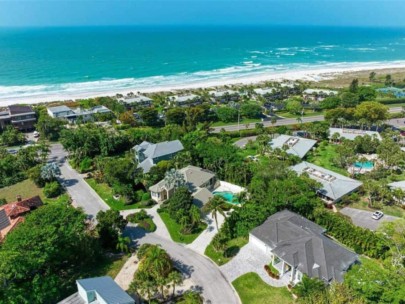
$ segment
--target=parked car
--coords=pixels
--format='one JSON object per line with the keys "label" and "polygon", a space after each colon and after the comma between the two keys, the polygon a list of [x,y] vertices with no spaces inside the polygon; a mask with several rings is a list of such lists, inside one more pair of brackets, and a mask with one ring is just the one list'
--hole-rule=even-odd
{"label": "parked car", "polygon": [[38,138],[40,135],[40,133],[38,131],[34,131],[33,134],[34,138]]}
{"label": "parked car", "polygon": [[373,213],[372,216],[373,219],[378,220],[382,218],[384,214],[384,213],[380,211],[377,211]]}

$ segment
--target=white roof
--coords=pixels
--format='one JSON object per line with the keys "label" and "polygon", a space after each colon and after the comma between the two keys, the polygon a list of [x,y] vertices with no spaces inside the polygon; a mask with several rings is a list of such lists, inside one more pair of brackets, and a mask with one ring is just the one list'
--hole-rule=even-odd
{"label": "white roof", "polygon": [[273,88],[266,88],[264,89],[260,88],[256,88],[258,89],[254,89],[254,92],[259,95],[264,95],[269,94],[275,91],[275,89]]}
{"label": "white roof", "polygon": [[316,143],[316,140],[309,139],[295,136],[281,135],[271,141],[270,144],[273,149],[279,148],[280,149],[287,148],[286,153],[297,156],[303,158],[311,149]]}
{"label": "white roof", "polygon": [[405,191],[405,181],[400,181],[396,182],[393,182],[388,184],[389,187],[394,188],[401,189]]}
{"label": "white roof", "polygon": [[308,95],[315,94],[319,94],[332,95],[336,95],[339,93],[336,91],[324,89],[307,89],[302,92],[305,94],[310,94]]}
{"label": "white roof", "polygon": [[291,167],[291,169],[299,175],[303,173],[308,173],[309,177],[314,180],[322,184],[322,188],[318,190],[319,193],[333,200],[334,202],[340,200],[344,196],[352,192],[361,186],[362,182],[355,180],[332,171],[308,162],[303,162]]}
{"label": "white roof", "polygon": [[329,135],[330,139],[333,135],[333,134],[337,133],[339,134],[341,138],[345,138],[349,140],[354,140],[356,137],[361,136],[369,135],[370,137],[376,136],[378,140],[382,139],[379,133],[375,131],[371,131],[354,129],[330,128],[329,131]]}
{"label": "white roof", "polygon": [[197,95],[193,94],[188,94],[190,95],[173,96],[175,101],[178,102],[183,102],[195,99],[197,97],[199,97]]}
{"label": "white roof", "polygon": [[131,103],[151,102],[152,100],[151,98],[141,95],[136,95],[136,96],[128,98],[121,99],[120,101],[126,103],[130,104]]}
{"label": "white roof", "polygon": [[226,94],[230,95],[237,94],[239,93],[233,90],[217,90],[215,91],[209,91],[210,95],[212,95],[216,97],[221,97]]}

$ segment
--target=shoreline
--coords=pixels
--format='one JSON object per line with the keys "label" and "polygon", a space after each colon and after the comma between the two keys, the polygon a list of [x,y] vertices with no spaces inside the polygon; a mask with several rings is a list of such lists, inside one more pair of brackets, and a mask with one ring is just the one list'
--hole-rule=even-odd
{"label": "shoreline", "polygon": [[[130,92],[152,93],[167,92],[173,92],[183,90],[189,90],[206,89],[210,88],[215,89],[226,86],[251,85],[260,85],[267,81],[273,82],[292,81],[300,81],[313,82],[321,84],[326,81],[336,79],[345,75],[352,75],[356,73],[368,73],[373,71],[378,72],[386,71],[386,74],[391,73],[405,73],[405,61],[393,61],[389,62],[378,62],[350,63],[350,65],[338,64],[326,64],[321,67],[314,67],[307,69],[301,69],[282,71],[265,72],[252,75],[236,77],[232,77],[220,79],[205,79],[195,80],[182,84],[178,82],[173,84],[139,87],[109,89],[91,92],[91,89],[86,92],[60,93],[54,92],[47,94],[46,93],[28,96],[17,96],[9,97],[0,95],[0,108],[12,104],[40,104],[45,103],[75,101],[73,100],[109,96],[114,96],[117,94],[125,95]],[[105,81],[96,81],[98,86],[108,85],[111,81],[107,80]],[[3,88],[22,88],[30,86],[12,86],[8,87],[4,86]],[[117,79],[112,82],[120,82],[125,81],[125,79]],[[37,87],[44,87],[40,85]]]}

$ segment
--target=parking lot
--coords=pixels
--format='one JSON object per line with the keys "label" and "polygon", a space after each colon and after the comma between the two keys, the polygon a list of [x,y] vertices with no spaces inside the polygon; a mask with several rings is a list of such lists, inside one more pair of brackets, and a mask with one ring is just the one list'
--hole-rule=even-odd
{"label": "parking lot", "polygon": [[380,219],[375,221],[372,217],[373,212],[346,207],[340,210],[341,213],[350,217],[355,225],[375,231],[383,222],[392,221],[399,219],[400,218],[392,216],[386,215],[385,215]]}

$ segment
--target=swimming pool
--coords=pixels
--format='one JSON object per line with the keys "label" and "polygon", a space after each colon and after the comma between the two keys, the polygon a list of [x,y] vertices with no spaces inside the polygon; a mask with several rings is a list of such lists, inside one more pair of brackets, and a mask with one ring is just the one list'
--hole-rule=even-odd
{"label": "swimming pool", "polygon": [[366,161],[368,162],[355,162],[354,166],[357,168],[363,169],[370,170],[374,168],[374,163],[370,161]]}
{"label": "swimming pool", "polygon": [[216,195],[220,196],[225,199],[228,203],[235,204],[239,204],[239,202],[237,198],[233,193],[228,191],[218,192],[214,191],[213,194]]}

